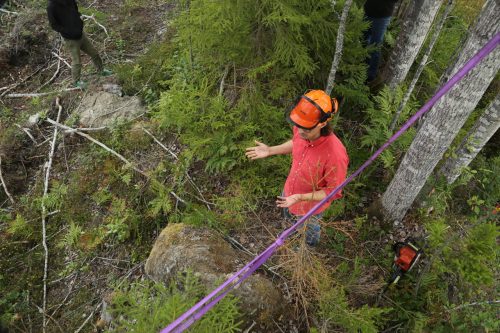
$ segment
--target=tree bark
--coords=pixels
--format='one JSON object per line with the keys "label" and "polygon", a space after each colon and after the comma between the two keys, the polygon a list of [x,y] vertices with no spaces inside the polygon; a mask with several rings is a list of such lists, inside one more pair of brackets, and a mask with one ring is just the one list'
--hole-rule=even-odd
{"label": "tree bark", "polygon": [[454,156],[448,158],[440,169],[439,173],[443,175],[449,184],[452,184],[462,172],[463,168],[467,167],[470,163],[484,146],[500,127],[500,95],[497,95],[482,115],[476,122],[463,140],[455,152]]}
{"label": "tree bark", "polygon": [[401,103],[397,111],[394,116],[389,128],[390,132],[392,133],[399,119],[401,113],[410,98],[414,88],[423,70],[427,64],[427,61],[440,34],[446,20],[450,12],[453,7],[453,0],[448,0],[448,3],[442,17],[440,21],[433,32],[432,38],[420,62],[419,66]]}
{"label": "tree bark", "polygon": [[334,83],[337,69],[342,55],[343,47],[343,43],[345,32],[345,30],[348,14],[353,1],[354,0],[346,0],[341,17],[337,34],[336,45],[336,49],[332,63],[328,79],[327,80],[327,85],[325,91],[329,96],[333,88]]}
{"label": "tree bark", "polygon": [[[429,176],[476,105],[498,71],[500,64],[500,48],[497,47],[445,95],[433,106],[403,159],[394,177],[383,196],[381,201],[386,218],[393,221],[402,219],[410,207]],[[471,30],[462,50],[458,60],[452,72],[456,73],[480,48],[493,38],[500,29],[500,20],[498,14],[499,6],[495,0],[487,0],[476,24]]]}
{"label": "tree bark", "polygon": [[402,30],[396,41],[396,45],[390,56],[387,64],[384,69],[382,76],[387,84],[393,89],[402,82],[404,81],[419,51],[423,44],[437,12],[441,5],[442,0],[415,0],[412,4],[408,15],[405,20]]}

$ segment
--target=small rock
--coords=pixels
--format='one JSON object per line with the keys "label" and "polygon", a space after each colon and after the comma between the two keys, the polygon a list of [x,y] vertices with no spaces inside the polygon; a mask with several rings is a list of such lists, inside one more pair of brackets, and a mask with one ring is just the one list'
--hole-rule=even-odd
{"label": "small rock", "polygon": [[122,88],[120,85],[107,83],[105,84],[103,84],[103,90],[112,94],[114,94],[120,97],[121,97],[124,95],[122,89]]}
{"label": "small rock", "polygon": [[36,113],[36,114],[30,116],[27,121],[26,126],[31,128],[39,123],[41,118],[40,113]]}

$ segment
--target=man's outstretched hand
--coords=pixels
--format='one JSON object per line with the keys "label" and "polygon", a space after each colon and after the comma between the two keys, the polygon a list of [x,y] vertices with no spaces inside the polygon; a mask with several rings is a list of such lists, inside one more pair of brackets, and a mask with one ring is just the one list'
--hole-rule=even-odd
{"label": "man's outstretched hand", "polygon": [[263,158],[270,156],[270,147],[265,144],[255,140],[256,145],[258,146],[246,148],[246,152],[245,154],[249,159],[253,160]]}
{"label": "man's outstretched hand", "polygon": [[289,207],[300,201],[301,201],[300,194],[295,194],[288,196],[289,197],[278,196],[276,201],[277,207],[284,208]]}

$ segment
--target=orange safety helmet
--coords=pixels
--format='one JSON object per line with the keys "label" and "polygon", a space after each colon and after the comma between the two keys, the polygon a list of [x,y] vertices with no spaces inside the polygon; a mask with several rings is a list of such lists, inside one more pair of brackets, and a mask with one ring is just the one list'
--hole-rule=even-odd
{"label": "orange safety helmet", "polygon": [[330,120],[333,114],[335,114],[338,110],[338,102],[334,97],[333,99],[322,90],[310,90],[298,98],[288,116],[288,119],[292,124],[304,129],[313,129],[319,124]]}

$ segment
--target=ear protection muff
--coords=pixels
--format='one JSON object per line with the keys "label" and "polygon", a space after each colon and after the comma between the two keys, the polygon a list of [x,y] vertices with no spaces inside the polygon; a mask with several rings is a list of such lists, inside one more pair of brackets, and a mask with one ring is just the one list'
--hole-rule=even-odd
{"label": "ear protection muff", "polygon": [[[288,121],[294,125],[307,130],[311,129],[315,127],[320,123],[323,123],[329,121],[333,115],[337,113],[338,109],[338,101],[334,98],[332,98],[324,93],[323,91],[318,91],[322,99],[321,103],[317,102],[313,96],[308,96],[312,90],[308,90],[302,95],[296,98],[293,104],[288,108],[286,116]],[[297,123],[298,117],[297,119],[295,115],[295,121],[291,118],[295,108],[299,107],[299,111],[302,108],[298,106],[305,103],[309,105],[307,108],[311,108],[316,109],[318,113],[316,117],[320,116],[314,120],[314,118],[310,119],[312,115],[306,116],[306,114],[302,112],[305,118],[300,117],[305,120],[304,121],[310,123],[306,126],[302,123]],[[330,109],[330,106],[325,103],[325,98],[330,99],[331,107],[331,112],[325,112],[321,105]]]}

